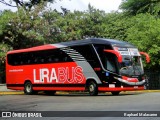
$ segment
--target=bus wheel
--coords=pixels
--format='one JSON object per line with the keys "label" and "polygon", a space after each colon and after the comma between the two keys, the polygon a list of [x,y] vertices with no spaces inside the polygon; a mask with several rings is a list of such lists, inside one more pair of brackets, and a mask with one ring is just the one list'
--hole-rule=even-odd
{"label": "bus wheel", "polygon": [[118,91],[116,92],[112,92],[111,91],[112,95],[116,96],[117,94],[118,96],[120,92]]}
{"label": "bus wheel", "polygon": [[98,88],[96,83],[92,81],[91,81],[88,86],[89,94],[92,96],[96,96],[98,93]]}
{"label": "bus wheel", "polygon": [[32,87],[32,83],[28,81],[28,82],[25,83],[24,88],[24,93],[27,95],[32,95],[34,92]]}

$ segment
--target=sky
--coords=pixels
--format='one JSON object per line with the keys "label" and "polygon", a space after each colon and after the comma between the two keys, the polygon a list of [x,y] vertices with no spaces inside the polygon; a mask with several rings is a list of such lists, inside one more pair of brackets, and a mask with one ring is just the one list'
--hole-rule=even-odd
{"label": "sky", "polygon": [[[62,6],[62,7],[66,8],[71,11],[78,10],[82,11],[87,10],[89,2],[91,5],[92,6],[93,6],[98,9],[103,10],[106,12],[117,11],[119,6],[122,1],[123,0],[63,0],[61,1],[57,1],[57,2],[53,4],[49,4],[48,8],[49,7],[51,7],[53,9],[58,9],[56,10],[61,11],[60,7]],[[10,7],[5,5],[1,3],[0,4],[0,10],[9,9],[13,10],[11,11],[16,11],[16,8]],[[4,1],[8,1],[10,0],[6,0]]]}

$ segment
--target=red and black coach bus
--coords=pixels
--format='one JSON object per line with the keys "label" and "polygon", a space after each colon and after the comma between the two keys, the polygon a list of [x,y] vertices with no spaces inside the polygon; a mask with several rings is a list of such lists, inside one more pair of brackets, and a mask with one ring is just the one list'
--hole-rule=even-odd
{"label": "red and black coach bus", "polygon": [[150,61],[148,54],[143,52],[139,52],[137,48],[130,43],[116,40],[99,38],[91,38],[83,40],[66,42],[51,44],[34,47],[26,49],[16,50],[11,51],[7,53],[6,68],[6,83],[8,89],[19,90],[24,90],[24,94],[33,94],[38,91],[42,91],[54,93],[57,91],[83,91],[88,90],[90,95],[97,95],[99,91],[110,92],[114,95],[118,95],[122,91],[143,90],[145,82],[144,72],[141,58],[141,54],[145,55],[147,63]]}

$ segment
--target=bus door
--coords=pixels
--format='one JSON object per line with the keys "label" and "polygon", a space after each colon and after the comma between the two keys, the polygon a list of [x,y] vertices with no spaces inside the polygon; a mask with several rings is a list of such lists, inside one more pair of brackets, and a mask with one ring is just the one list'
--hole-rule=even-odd
{"label": "bus door", "polygon": [[107,80],[107,81],[109,84],[113,84],[114,82],[115,86],[115,87],[119,87],[120,86],[120,82],[114,79],[114,77],[118,77],[119,71],[118,67],[119,63],[117,62],[121,62],[122,57],[121,59],[121,57],[116,51],[112,50],[104,50],[104,54],[103,63],[104,69],[106,70],[105,72],[105,76]]}

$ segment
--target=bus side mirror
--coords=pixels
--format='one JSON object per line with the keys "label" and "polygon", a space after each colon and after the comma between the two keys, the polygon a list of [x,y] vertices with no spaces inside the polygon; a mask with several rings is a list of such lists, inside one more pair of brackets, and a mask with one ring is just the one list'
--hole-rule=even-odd
{"label": "bus side mirror", "polygon": [[140,52],[140,54],[145,56],[146,58],[146,62],[149,63],[150,62],[150,58],[148,54],[144,52]]}
{"label": "bus side mirror", "polygon": [[121,54],[117,51],[113,50],[106,50],[105,48],[104,52],[106,52],[110,53],[115,54],[118,59],[118,62],[122,63],[120,62],[122,62],[122,58]]}

